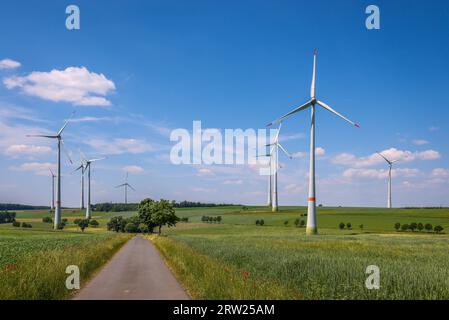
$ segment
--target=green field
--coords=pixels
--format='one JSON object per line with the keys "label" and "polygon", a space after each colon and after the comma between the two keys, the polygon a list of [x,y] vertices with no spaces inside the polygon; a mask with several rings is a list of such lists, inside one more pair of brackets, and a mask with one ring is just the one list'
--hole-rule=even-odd
{"label": "green field", "polygon": [[[295,227],[293,221],[298,218],[304,219],[305,208],[297,207],[282,208],[282,212],[274,214],[260,207],[251,207],[245,210],[238,208],[191,209],[177,210],[178,216],[189,216],[189,223],[180,223],[178,227],[166,230],[166,236],[153,239],[171,266],[193,297],[207,299],[237,299],[242,298],[257,299],[274,298],[270,292],[277,292],[278,298],[301,299],[449,299],[449,237],[445,234],[438,234],[423,232],[396,232],[393,226],[396,222],[402,223],[420,222],[442,225],[447,231],[449,227],[449,209],[396,209],[360,208],[318,208],[319,236],[305,236],[305,229]],[[370,265],[378,265],[381,273],[381,289],[369,290],[365,287],[366,267]],[[202,215],[220,215],[224,218],[221,224],[200,222]],[[352,223],[353,230],[338,230],[339,222]],[[264,219],[265,225],[261,227],[254,224],[257,219]],[[210,265],[208,271],[195,261]],[[364,225],[363,231],[359,229],[360,223]],[[243,276],[245,281],[235,281]],[[284,226],[286,219],[290,224]]]}
{"label": "green field", "polygon": [[[446,233],[449,229],[449,209],[322,208],[318,208],[319,236],[305,236],[305,229],[294,225],[296,219],[306,220],[306,207],[282,207],[280,213],[273,213],[263,207],[230,207],[176,209],[178,217],[189,217],[189,223],[179,222],[176,228],[164,228],[162,237],[150,236],[180,281],[192,297],[198,299],[449,299],[449,237]],[[113,215],[132,216],[135,212],[108,213],[94,212],[92,217],[100,222],[100,228],[88,228],[83,234],[73,223],[73,219],[83,217],[84,213],[78,210],[64,210],[63,215],[70,222],[63,231],[52,231],[52,224],[42,223],[42,217],[51,216],[49,211],[17,211],[17,221],[32,223],[33,229],[15,228],[9,224],[0,226],[0,299],[61,299],[73,295],[64,288],[65,266],[75,264],[81,267],[83,284],[131,235],[118,235],[105,230],[106,223]],[[393,226],[397,222],[403,224],[412,222],[444,226],[443,234],[428,232],[396,231]],[[378,265],[381,273],[381,289],[369,291],[365,286],[367,265]],[[223,219],[221,223],[201,223],[201,216],[219,216]],[[340,222],[352,224],[352,229],[339,230]],[[264,226],[256,226],[255,220],[265,220]]]}

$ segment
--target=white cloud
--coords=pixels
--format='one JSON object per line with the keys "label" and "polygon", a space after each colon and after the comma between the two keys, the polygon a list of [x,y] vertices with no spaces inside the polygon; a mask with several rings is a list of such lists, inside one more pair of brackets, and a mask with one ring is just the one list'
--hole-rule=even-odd
{"label": "white cloud", "polygon": [[32,162],[28,163],[24,163],[16,167],[11,168],[15,170],[25,171],[29,171],[33,172],[38,175],[50,175],[50,171],[48,170],[52,169],[54,173],[56,170],[56,168],[55,164],[46,162],[47,163]]}
{"label": "white cloud", "polygon": [[432,177],[437,178],[449,178],[449,171],[448,169],[440,168],[436,168],[432,170],[431,175]]}
{"label": "white cloud", "polygon": [[239,179],[235,180],[226,180],[222,183],[225,185],[239,185],[243,184],[243,180]]}
{"label": "white cloud", "polygon": [[315,150],[315,155],[318,156],[324,156],[325,154],[325,149],[321,147],[317,147]]}
{"label": "white cloud", "polygon": [[304,186],[301,186],[294,183],[290,184],[289,184],[284,187],[284,193],[287,194],[298,194],[304,191]]}
{"label": "white cloud", "polygon": [[[380,179],[388,177],[388,169],[361,169],[351,168],[343,171],[343,176],[347,178],[359,177],[366,178],[375,178]],[[392,176],[395,177],[403,176],[404,177],[413,177],[417,176],[420,172],[418,169],[412,168],[400,168],[392,170]]]}
{"label": "white cloud", "polygon": [[413,144],[418,145],[422,145],[429,144],[430,142],[426,140],[422,139],[416,139],[412,141]]}
{"label": "white cloud", "polygon": [[[315,152],[315,154],[317,157],[324,156],[326,152],[324,148],[320,147],[316,147]],[[297,158],[303,158],[309,155],[309,153],[308,152],[304,152],[300,151],[295,153],[294,154],[293,152],[292,157]]]}
{"label": "white cloud", "polygon": [[143,173],[144,171],[145,170],[141,167],[136,165],[134,165],[123,166],[122,170],[126,172],[136,174]]}
{"label": "white cloud", "polygon": [[38,155],[47,154],[51,153],[51,148],[47,146],[40,146],[21,144],[14,144],[6,148],[5,153],[5,154],[9,156],[26,155]]}
{"label": "white cloud", "polygon": [[112,103],[104,97],[109,93],[115,90],[115,86],[114,82],[108,79],[102,74],[91,72],[85,67],[69,67],[64,70],[53,70],[49,72],[33,72],[25,76],[15,76],[6,78],[3,82],[8,89],[20,88],[24,94],[37,97],[55,102],[66,102],[82,106],[108,106]]}
{"label": "white cloud", "polygon": [[197,174],[195,175],[199,176],[212,175],[215,173],[209,168],[201,168],[197,170]]}
{"label": "white cloud", "polygon": [[[388,159],[395,160],[402,162],[410,162],[418,159],[421,160],[435,160],[440,158],[441,156],[438,151],[432,150],[418,151],[414,152],[406,150],[401,150],[394,148],[390,148],[380,152]],[[375,153],[365,157],[359,157],[359,158],[352,154],[346,153],[341,153],[335,157],[332,161],[333,163],[342,165],[346,165],[359,168],[368,167],[378,165],[384,163],[385,161],[379,154]]]}
{"label": "white cloud", "polygon": [[4,60],[0,60],[0,69],[13,69],[17,68],[21,66],[21,64],[20,62],[9,59],[2,59]]}
{"label": "white cloud", "polygon": [[157,148],[144,140],[140,139],[132,139],[116,138],[111,140],[101,139],[95,139],[87,140],[85,143],[93,148],[98,153],[113,155],[123,154],[125,153],[138,154],[155,151]]}

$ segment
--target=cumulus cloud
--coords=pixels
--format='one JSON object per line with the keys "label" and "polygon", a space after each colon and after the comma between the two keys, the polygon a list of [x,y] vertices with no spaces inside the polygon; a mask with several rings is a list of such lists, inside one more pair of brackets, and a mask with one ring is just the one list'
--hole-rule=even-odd
{"label": "cumulus cloud", "polygon": [[[380,179],[388,177],[388,169],[363,169],[351,168],[343,171],[343,176],[349,178],[357,177],[368,178],[375,178]],[[405,177],[413,177],[417,176],[420,172],[418,169],[412,168],[400,168],[392,170],[392,177],[398,177],[400,176]]]}
{"label": "cumulus cloud", "polygon": [[21,64],[20,62],[9,59],[2,59],[4,60],[0,60],[0,69],[13,69],[17,68],[21,66]]}
{"label": "cumulus cloud", "polygon": [[[410,162],[416,160],[435,160],[440,158],[441,156],[438,151],[432,150],[418,151],[414,152],[406,150],[401,150],[394,148],[389,148],[380,152],[388,159],[395,160],[402,162]],[[365,157],[356,157],[355,155],[348,153],[340,153],[331,161],[336,164],[351,166],[358,168],[368,167],[378,165],[384,163],[385,161],[379,154],[375,153]]]}
{"label": "cumulus cloud", "polygon": [[108,79],[102,74],[91,72],[86,67],[69,67],[64,70],[53,70],[49,72],[33,72],[25,76],[13,76],[4,79],[3,83],[8,89],[19,88],[24,94],[37,97],[54,102],[66,102],[81,106],[108,106],[112,103],[105,96],[116,89],[114,82]]}
{"label": "cumulus cloud", "polygon": [[417,140],[413,140],[412,143],[416,145],[422,145],[429,144],[430,142],[426,140],[422,139],[415,139]]}
{"label": "cumulus cloud", "polygon": [[136,165],[134,165],[123,166],[122,170],[126,172],[136,174],[143,173],[144,171],[145,170],[141,167]]}
{"label": "cumulus cloud", "polygon": [[[291,155],[295,158],[303,158],[309,155],[309,153],[308,152],[304,152],[300,151],[295,153],[294,153]],[[326,152],[324,148],[320,147],[317,147],[315,150],[315,154],[317,157],[324,156]]]}
{"label": "cumulus cloud", "polygon": [[449,178],[449,171],[448,169],[440,168],[436,168],[432,170],[431,175],[432,177],[437,178]]}
{"label": "cumulus cloud", "polygon": [[21,144],[14,144],[6,148],[5,153],[5,154],[9,156],[28,155],[40,155],[47,154],[51,153],[51,148],[47,146],[40,146]]}

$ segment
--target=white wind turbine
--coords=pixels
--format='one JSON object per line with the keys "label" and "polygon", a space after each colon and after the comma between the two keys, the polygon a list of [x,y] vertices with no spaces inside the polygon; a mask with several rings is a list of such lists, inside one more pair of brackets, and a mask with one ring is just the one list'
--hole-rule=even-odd
{"label": "white wind turbine", "polygon": [[[67,125],[69,123],[75,112],[74,110],[71,115],[69,119],[68,119],[57,133],[56,135],[27,135],[27,137],[42,137],[46,138],[57,139],[58,146],[57,159],[57,185],[56,200],[56,204],[54,218],[54,229],[57,229],[59,224],[61,223],[61,144],[63,144],[62,133]],[[68,154],[66,152],[66,155],[71,163],[73,163]]]}
{"label": "white wind turbine", "polygon": [[91,163],[102,160],[106,159],[106,157],[99,158],[87,160],[86,156],[82,153],[81,152],[83,159],[84,157],[84,171],[86,171],[87,169],[88,175],[88,181],[87,200],[86,214],[84,218],[89,219],[91,218]]}
{"label": "white wind turbine", "polygon": [[306,234],[317,234],[316,209],[315,179],[315,106],[318,105],[334,114],[353,125],[359,128],[359,125],[351,121],[333,109],[325,103],[316,99],[315,92],[316,68],[316,59],[317,53],[315,48],[314,53],[313,68],[310,95],[310,100],[304,104],[294,109],[288,113],[267,125],[269,126],[280,121],[293,114],[311,107],[311,120],[310,143],[310,153],[309,182],[308,205],[307,225]]}
{"label": "white wind turbine", "polygon": [[128,182],[128,172],[126,172],[125,181],[123,184],[116,186],[116,188],[123,187],[124,187],[124,196],[125,204],[127,204],[127,189],[128,187],[135,191],[135,190]]}
{"label": "white wind turbine", "polygon": [[389,166],[388,181],[388,193],[387,198],[388,196],[387,202],[387,206],[388,208],[392,208],[392,169],[393,163],[397,162],[399,160],[390,160],[385,157],[385,156],[378,152],[379,155],[387,162]]}
{"label": "white wind turbine", "polygon": [[82,159],[81,158],[81,163],[79,167],[74,170],[75,171],[81,170],[81,179],[80,181],[81,185],[80,204],[80,208],[81,210],[85,208],[84,203],[84,175],[86,167],[86,165]]}
{"label": "white wind turbine", "polygon": [[272,208],[272,156],[274,147],[271,147],[270,152],[266,154],[261,155],[257,155],[256,158],[263,157],[268,157],[269,159],[268,165],[269,167],[268,183],[268,187],[267,206],[271,208]]}
{"label": "white wind turbine", "polygon": [[54,195],[55,189],[54,185],[55,187],[55,180],[56,176],[51,169],[48,170],[51,172],[52,182],[52,188],[51,205],[51,210],[54,210],[55,208]]}
{"label": "white wind turbine", "polygon": [[[273,180],[272,199],[272,211],[277,213],[278,209],[278,194],[277,190],[278,188],[277,177],[277,173],[280,167],[279,162],[279,148],[291,159],[293,158],[284,147],[280,144],[279,139],[280,131],[282,126],[282,122],[281,122],[278,129],[275,139],[272,143],[266,145],[272,147],[270,151],[270,178],[272,176]],[[274,161],[271,161],[272,158],[274,158]]]}

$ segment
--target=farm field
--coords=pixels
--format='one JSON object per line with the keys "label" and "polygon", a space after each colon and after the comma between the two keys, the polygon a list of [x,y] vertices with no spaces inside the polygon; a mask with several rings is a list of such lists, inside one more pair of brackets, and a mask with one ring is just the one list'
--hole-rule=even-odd
{"label": "farm field", "polygon": [[[449,226],[449,209],[397,209],[355,208],[318,208],[319,236],[305,237],[305,229],[295,227],[293,221],[305,212],[305,208],[284,207],[280,213],[272,213],[260,207],[250,207],[246,210],[228,208],[207,210],[177,210],[178,216],[189,216],[189,223],[181,223],[175,228],[165,230],[166,237],[154,237],[154,241],[180,279],[194,298],[207,299],[260,299],[273,298],[273,292],[277,292],[277,298],[300,299],[449,299],[449,237],[445,234],[394,231],[393,225],[397,222],[402,224],[416,222],[439,224],[447,230]],[[378,265],[381,273],[381,289],[369,290],[365,288],[366,267],[370,265]],[[203,215],[215,216],[221,214],[223,220],[221,224],[200,222]],[[353,230],[338,230],[339,222],[351,222]],[[265,226],[255,226],[256,219],[264,219]],[[357,227],[364,223],[363,231]],[[286,219],[290,224],[284,226]]]}

